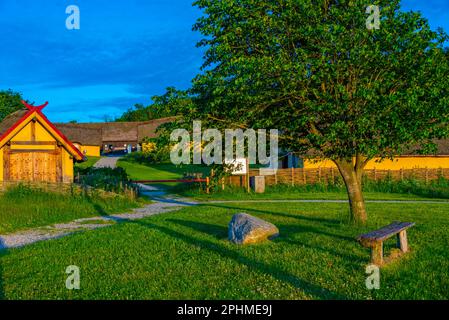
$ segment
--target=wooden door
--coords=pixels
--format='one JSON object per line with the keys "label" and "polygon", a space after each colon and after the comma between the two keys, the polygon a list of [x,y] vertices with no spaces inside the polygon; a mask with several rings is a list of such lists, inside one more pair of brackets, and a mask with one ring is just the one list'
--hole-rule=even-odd
{"label": "wooden door", "polygon": [[9,154],[9,180],[14,181],[25,181],[48,182],[60,182],[62,177],[61,158],[60,150],[52,151],[15,151],[11,150]]}

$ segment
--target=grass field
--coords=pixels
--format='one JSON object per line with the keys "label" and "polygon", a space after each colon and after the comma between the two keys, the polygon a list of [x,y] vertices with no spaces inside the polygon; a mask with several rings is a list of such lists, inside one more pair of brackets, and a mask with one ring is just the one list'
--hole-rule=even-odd
{"label": "grass field", "polygon": [[[185,188],[177,190],[179,195],[193,198],[201,201],[222,200],[226,201],[245,200],[327,200],[348,200],[347,194],[344,190],[338,191],[339,190],[325,192],[320,190],[305,190],[301,188],[281,186],[275,187],[267,187],[266,192],[261,194],[257,194],[253,192],[249,193],[242,188],[234,187],[226,187],[225,191],[220,191],[208,194],[196,188]],[[364,192],[364,196],[366,200],[383,200],[434,201],[448,202],[448,198],[430,198],[425,196],[406,193],[369,192]]]}
{"label": "grass field", "polygon": [[99,195],[92,196],[80,195],[61,194],[42,191],[24,187],[17,187],[6,192],[0,195],[0,234],[3,234],[34,227],[44,226],[56,223],[68,222],[80,218],[91,217],[115,213],[119,213],[141,206],[141,201],[132,200],[122,197],[103,197]]}
{"label": "grass field", "polygon": [[[7,299],[449,299],[449,275],[449,204],[368,204],[369,225],[362,228],[354,227],[342,222],[347,214],[347,204],[333,203],[286,203],[282,204],[264,203],[239,204],[229,203],[188,208],[175,212],[71,236],[56,240],[38,243],[19,249],[0,253],[0,297]],[[418,224],[408,232],[412,253],[381,269],[380,290],[370,291],[365,288],[365,267],[369,260],[369,250],[360,246],[354,239],[360,233],[388,224],[393,220],[412,221]],[[247,212],[276,224],[280,230],[280,237],[271,242],[241,247],[227,242],[227,224],[236,212]],[[69,264],[79,266],[81,274],[81,290],[70,291],[65,288],[66,268]],[[387,250],[396,242],[392,240],[387,243]]]}
{"label": "grass field", "polygon": [[84,169],[91,167],[99,160],[100,160],[101,157],[95,157],[89,156],[85,162],[77,163],[75,164],[75,168]]}
{"label": "grass field", "polygon": [[[182,178],[184,173],[203,173],[204,176],[208,175],[210,169],[204,166],[192,165],[188,165],[176,166],[170,163],[164,164],[157,164],[149,165],[141,164],[125,160],[126,159],[119,159],[117,166],[124,168],[132,180],[163,180],[178,179]],[[176,183],[158,183],[157,185],[162,187],[173,186],[179,185]]]}

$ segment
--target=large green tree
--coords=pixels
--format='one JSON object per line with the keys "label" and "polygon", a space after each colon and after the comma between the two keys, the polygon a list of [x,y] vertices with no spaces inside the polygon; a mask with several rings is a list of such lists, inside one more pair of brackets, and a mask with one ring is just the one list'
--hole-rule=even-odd
{"label": "large green tree", "polygon": [[178,116],[185,107],[191,103],[191,98],[186,91],[180,90],[173,87],[168,87],[163,95],[157,96],[153,96],[152,99],[153,103],[147,106],[141,104],[137,104],[132,108],[128,109],[123,115],[115,120],[119,122],[134,121],[146,121],[165,117]]}
{"label": "large green tree", "polygon": [[[448,133],[449,107],[448,91],[449,65],[443,49],[447,36],[443,30],[432,31],[426,19],[419,13],[401,11],[399,0],[198,0],[194,2],[204,13],[193,28],[205,35],[199,45],[206,48],[203,72],[194,79],[192,94],[195,100],[189,113],[184,114],[186,118],[202,118],[217,127],[276,128],[282,132],[280,144],[294,152],[332,159],[337,166],[347,187],[352,220],[363,224],[367,218],[362,191],[362,174],[367,162],[375,157],[390,158],[414,146],[419,146],[426,152],[433,151],[432,139],[446,137]],[[380,10],[380,29],[366,27],[371,18],[367,10],[367,5],[378,5]]]}
{"label": "large green tree", "polygon": [[7,90],[5,91],[0,91],[0,121],[1,121],[8,115],[24,107],[22,103],[21,104],[22,98],[22,97],[20,93],[13,92],[12,90]]}

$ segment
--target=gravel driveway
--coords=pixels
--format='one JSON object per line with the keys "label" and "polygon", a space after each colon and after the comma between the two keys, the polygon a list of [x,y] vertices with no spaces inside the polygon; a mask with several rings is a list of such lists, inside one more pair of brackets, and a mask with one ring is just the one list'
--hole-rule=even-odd
{"label": "gravel driveway", "polygon": [[107,156],[109,157],[104,157],[99,160],[95,163],[93,167],[96,168],[104,168],[108,167],[111,168],[115,168],[117,164],[117,161],[122,157],[120,156]]}
{"label": "gravel driveway", "polygon": [[154,202],[141,208],[134,209],[132,212],[127,213],[93,217],[89,218],[78,219],[68,223],[55,224],[50,226],[41,227],[4,235],[0,235],[0,251],[5,249],[21,247],[27,245],[40,241],[60,238],[74,233],[106,227],[119,223],[143,218],[154,215],[178,210],[184,207],[196,205],[197,203],[188,199],[180,198],[164,194],[156,189],[143,185],[139,185],[141,189],[141,193],[145,194],[151,198]]}

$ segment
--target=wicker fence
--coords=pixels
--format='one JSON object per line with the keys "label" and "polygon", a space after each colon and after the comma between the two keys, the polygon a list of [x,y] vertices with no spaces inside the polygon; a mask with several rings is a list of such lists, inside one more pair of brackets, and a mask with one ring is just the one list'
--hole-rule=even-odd
{"label": "wicker fence", "polygon": [[[278,169],[275,174],[265,175],[265,185],[274,185],[281,184],[294,186],[299,185],[322,183],[334,183],[341,178],[340,174],[337,168],[324,168],[310,169],[291,168],[287,169]],[[418,168],[416,169],[388,170],[381,170],[371,169],[363,171],[365,178],[376,181],[382,180],[388,177],[397,181],[413,178],[419,180],[427,182],[443,177],[449,179],[449,168],[432,169]],[[232,176],[226,178],[222,181],[223,185],[245,186],[245,176]],[[261,175],[258,169],[256,170],[250,170],[250,176],[256,176]]]}
{"label": "wicker fence", "polygon": [[0,183],[0,194],[11,188],[22,186],[33,189],[48,192],[63,194],[68,194],[77,195],[84,194],[89,196],[98,195],[105,198],[121,196],[129,198],[135,198],[139,195],[137,190],[131,188],[127,189],[119,194],[114,192],[111,192],[85,185],[73,183],[57,183],[35,182],[11,181],[4,181]]}

